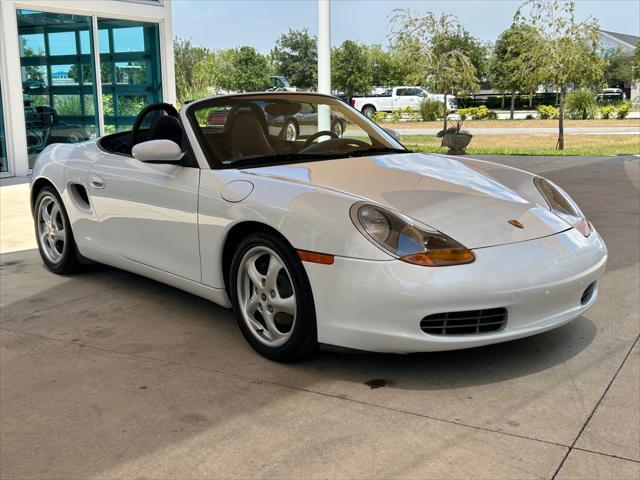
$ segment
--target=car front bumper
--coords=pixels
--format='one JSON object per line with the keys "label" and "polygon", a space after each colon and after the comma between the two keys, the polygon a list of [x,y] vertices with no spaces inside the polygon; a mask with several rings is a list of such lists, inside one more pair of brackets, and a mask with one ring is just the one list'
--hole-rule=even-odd
{"label": "car front bumper", "polygon": [[[595,230],[585,239],[575,228],[555,235],[528,241],[473,250],[477,260],[471,264],[445,267],[426,267],[411,265],[397,260],[375,261],[336,257],[334,265],[305,264],[315,299],[319,343],[368,351],[402,353],[450,350],[481,346],[529,336],[558,327],[581,315],[594,303],[597,296],[597,287],[583,304],[581,297],[588,286],[602,277],[606,267],[607,251],[603,241]],[[505,307],[508,313],[507,323],[501,331],[459,335],[436,335],[423,332],[419,324],[424,317],[434,314],[496,308]]]}

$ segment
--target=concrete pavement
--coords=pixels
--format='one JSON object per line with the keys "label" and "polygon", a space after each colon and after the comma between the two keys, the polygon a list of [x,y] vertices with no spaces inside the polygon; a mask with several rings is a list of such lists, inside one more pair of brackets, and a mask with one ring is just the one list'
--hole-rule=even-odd
{"label": "concrete pavement", "polygon": [[[640,284],[640,167],[639,158],[497,157],[498,161],[546,175],[570,191],[602,234],[610,251],[609,269],[600,286],[600,299],[586,315],[555,331],[515,342],[472,350],[407,356],[324,353],[312,360],[294,365],[277,365],[258,356],[247,346],[229,312],[203,300],[149,280],[107,267],[94,266],[82,275],[63,277],[46,272],[30,242],[22,250],[1,254],[0,271],[0,478],[443,478],[638,478],[640,474],[640,325],[638,292]],[[20,216],[6,217],[3,204],[1,229],[28,232],[32,222]],[[26,187],[15,187],[12,202],[25,198]],[[383,387],[370,389],[371,379]]]}

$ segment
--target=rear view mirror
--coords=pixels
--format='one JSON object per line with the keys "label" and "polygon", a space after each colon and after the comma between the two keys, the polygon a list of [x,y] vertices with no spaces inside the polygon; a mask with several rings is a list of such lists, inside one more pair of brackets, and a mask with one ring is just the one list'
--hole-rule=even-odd
{"label": "rear view mirror", "polygon": [[384,128],[385,132],[388,134],[397,141],[400,142],[400,135],[398,131],[394,129],[390,128]]}
{"label": "rear view mirror", "polygon": [[132,155],[138,160],[143,162],[170,163],[181,161],[184,155],[179,145],[172,141],[164,139],[157,140],[152,140],[140,143],[136,145],[132,148]]}

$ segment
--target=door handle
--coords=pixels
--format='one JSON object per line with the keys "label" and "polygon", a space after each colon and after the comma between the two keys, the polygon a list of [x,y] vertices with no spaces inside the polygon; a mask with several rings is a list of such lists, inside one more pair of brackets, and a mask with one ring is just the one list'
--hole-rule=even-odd
{"label": "door handle", "polygon": [[105,184],[103,178],[97,175],[93,175],[91,178],[91,186],[99,189],[104,188]]}

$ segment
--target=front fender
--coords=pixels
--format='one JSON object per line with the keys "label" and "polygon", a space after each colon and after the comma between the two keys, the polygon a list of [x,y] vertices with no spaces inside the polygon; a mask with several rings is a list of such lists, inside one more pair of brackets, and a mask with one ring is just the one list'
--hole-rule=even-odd
{"label": "front fender", "polygon": [[[274,229],[283,235],[294,248],[345,257],[384,261],[392,258],[363,237],[353,225],[349,212],[352,205],[360,199],[341,192],[276,178],[258,176],[234,170],[203,170],[201,174],[198,218],[203,277],[203,283],[218,288],[225,286],[222,271],[222,253],[228,232],[239,223],[248,221],[261,223]],[[240,180],[251,182],[254,187],[250,195],[242,201],[232,203],[223,199],[220,193],[227,183]]]}

